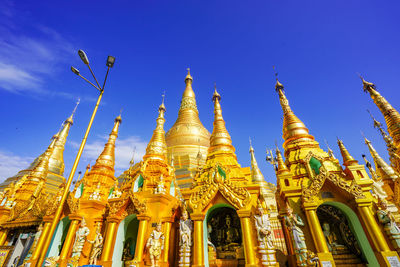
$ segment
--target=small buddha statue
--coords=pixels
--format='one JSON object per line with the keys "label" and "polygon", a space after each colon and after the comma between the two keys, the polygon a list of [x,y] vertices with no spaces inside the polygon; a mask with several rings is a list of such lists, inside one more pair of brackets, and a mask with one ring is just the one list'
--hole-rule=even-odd
{"label": "small buddha statue", "polygon": [[101,186],[100,182],[98,182],[96,188],[89,197],[89,200],[95,200],[100,201],[101,199],[101,189],[100,191]]}

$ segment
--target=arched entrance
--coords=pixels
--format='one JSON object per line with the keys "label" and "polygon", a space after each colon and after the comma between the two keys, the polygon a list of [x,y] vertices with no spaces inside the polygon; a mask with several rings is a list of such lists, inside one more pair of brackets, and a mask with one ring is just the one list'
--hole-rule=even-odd
{"label": "arched entrance", "polygon": [[121,221],[118,228],[114,249],[112,260],[112,267],[119,267],[123,266],[124,261],[132,260],[135,254],[136,243],[139,223],[137,219],[135,214],[131,214]]}
{"label": "arched entrance", "polygon": [[244,258],[244,253],[240,221],[235,209],[231,206],[227,204],[217,204],[210,208],[207,213],[204,222],[204,244],[205,266],[213,267],[214,266],[244,266],[245,263]]}
{"label": "arched entrance", "polygon": [[354,211],[345,204],[337,202],[325,202],[317,208],[317,215],[327,242],[328,247],[333,256],[336,266],[346,265],[365,266],[380,266],[376,258],[358,218]]}

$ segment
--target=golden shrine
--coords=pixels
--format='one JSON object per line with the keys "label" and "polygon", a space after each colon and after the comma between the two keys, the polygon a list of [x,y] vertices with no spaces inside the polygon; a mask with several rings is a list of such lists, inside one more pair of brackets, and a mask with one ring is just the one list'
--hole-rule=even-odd
{"label": "golden shrine", "polygon": [[[250,141],[251,167],[242,167],[238,162],[233,144],[222,114],[222,98],[216,87],[212,96],[214,112],[213,129],[211,135],[201,122],[192,85],[194,80],[188,71],[177,120],[167,133],[164,128],[166,109],[164,99],[158,109],[156,125],[142,161],[131,164],[119,180],[115,175],[115,145],[122,120],[121,115],[117,116],[104,149],[93,166],[88,166],[83,176],[78,178],[64,205],[60,205],[65,185],[63,153],[75,110],[52,140],[47,149],[26,169],[7,179],[0,186],[0,266],[127,266],[132,267],[157,266],[202,267],[233,266],[400,266],[399,192],[400,150],[400,115],[379,93],[374,84],[362,80],[364,91],[368,92],[384,116],[388,130],[388,134],[380,122],[373,118],[374,125],[385,140],[391,163],[386,163],[366,137],[365,142],[370,152],[374,165],[363,155],[366,168],[353,158],[341,139],[337,141],[343,160],[342,166],[329,147],[324,151],[305,125],[293,112],[284,91],[284,87],[278,80],[275,86],[283,112],[283,152],[276,148],[275,155],[269,154],[267,160],[274,165],[277,181],[276,185],[266,182],[258,166],[253,148]],[[57,209],[62,210],[62,216],[53,235],[49,236],[50,226]],[[45,243],[48,237],[51,241],[48,250]]]}

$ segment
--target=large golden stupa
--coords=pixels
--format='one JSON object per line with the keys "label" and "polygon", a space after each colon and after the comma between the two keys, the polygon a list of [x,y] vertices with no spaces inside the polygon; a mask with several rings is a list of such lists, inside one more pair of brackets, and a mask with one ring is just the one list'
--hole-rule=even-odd
{"label": "large golden stupa", "polygon": [[183,188],[190,187],[195,173],[198,169],[202,167],[205,162],[208,148],[210,145],[210,132],[204,127],[199,118],[199,113],[196,102],[195,94],[192,87],[193,79],[188,69],[188,73],[185,79],[186,86],[182,96],[182,98],[177,120],[171,128],[166,134],[166,141],[168,148],[168,157],[170,162],[172,161],[177,173],[177,183]]}
{"label": "large golden stupa", "polygon": [[[365,167],[352,156],[342,140],[338,140],[342,163],[335,156],[330,147],[325,151],[291,108],[282,84],[278,81],[275,86],[283,112],[283,155],[277,147],[275,157],[271,152],[266,159],[275,167],[276,185],[266,182],[258,166],[254,149],[250,143],[250,167],[243,167],[239,164],[231,138],[222,115],[221,96],[216,87],[212,97],[214,114],[213,130],[211,135],[200,122],[191,77],[188,73],[178,119],[166,135],[164,128],[166,107],[164,102],[159,106],[154,130],[142,161],[131,165],[123,174],[120,182],[115,175],[115,146],[122,119],[120,115],[116,118],[107,142],[93,166],[89,167],[71,191],[61,184],[55,193],[54,174],[61,176],[64,164],[62,153],[73,117],[68,119],[42,155],[27,169],[8,179],[0,193],[0,266],[43,266],[166,267],[171,266],[190,267],[336,266],[340,267],[383,266],[400,266],[400,223],[399,124],[399,113],[379,94],[374,85],[363,80],[363,85],[385,117],[389,132],[374,118],[374,125],[385,140],[391,163],[386,163],[366,137],[365,142],[373,160],[373,165],[364,154]],[[54,219],[56,212],[62,213],[60,222]],[[66,202],[61,204],[63,192],[68,193]],[[54,234],[50,234],[52,222],[57,226]]]}

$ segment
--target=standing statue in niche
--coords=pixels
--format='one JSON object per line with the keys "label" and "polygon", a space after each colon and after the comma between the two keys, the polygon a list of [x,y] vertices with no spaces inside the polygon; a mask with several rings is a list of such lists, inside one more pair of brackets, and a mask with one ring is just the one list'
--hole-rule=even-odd
{"label": "standing statue in niche", "polygon": [[400,229],[398,225],[396,223],[393,215],[387,208],[387,202],[383,199],[379,198],[378,201],[379,210],[377,212],[377,216],[379,221],[384,227],[384,229],[386,233],[387,234],[396,250],[400,250]]}
{"label": "standing statue in niche", "polygon": [[101,254],[103,246],[103,237],[101,234],[101,223],[99,222],[97,223],[96,234],[95,239],[92,241],[88,240],[89,243],[93,244],[93,247],[90,255],[89,264],[91,265],[95,265],[97,264],[97,260]]}
{"label": "standing statue in niche", "polygon": [[185,209],[182,213],[181,219],[179,225],[179,234],[180,238],[179,243],[180,248],[179,249],[179,267],[183,267],[190,266],[191,247],[192,245],[192,233],[193,227],[192,222],[189,218],[188,213]]}
{"label": "standing statue in niche", "polygon": [[80,228],[76,231],[75,240],[72,249],[72,254],[71,258],[70,263],[73,266],[77,266],[80,257],[85,243],[86,239],[90,232],[89,228],[86,226],[86,222],[84,218],[83,218],[80,224]]}
{"label": "standing statue in niche", "polygon": [[166,192],[164,181],[163,175],[160,176],[160,181],[158,182],[156,187],[154,191],[155,194],[165,194]]}
{"label": "standing statue in niche", "polygon": [[159,267],[158,262],[160,258],[162,251],[164,248],[164,239],[165,239],[164,235],[161,230],[162,225],[161,222],[156,224],[157,225],[150,235],[149,240],[148,238],[146,246],[149,250],[150,258],[152,267]]}
{"label": "standing statue in niche", "polygon": [[256,214],[254,216],[256,229],[257,233],[257,237],[259,244],[258,248],[261,256],[261,261],[264,266],[276,265],[275,248],[273,244],[273,240],[271,224],[268,215],[260,203],[258,203],[257,210]]}
{"label": "standing statue in niche", "polygon": [[300,227],[305,226],[300,216],[296,214],[293,214],[293,209],[286,202],[286,209],[287,215],[283,218],[285,218],[285,223],[290,233],[297,260],[298,266],[307,266],[307,261],[308,255],[307,246],[306,246],[304,233]]}

